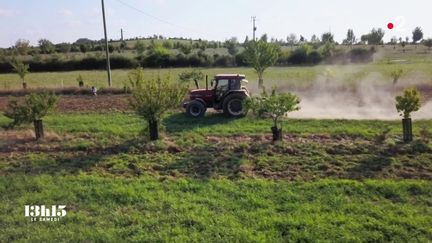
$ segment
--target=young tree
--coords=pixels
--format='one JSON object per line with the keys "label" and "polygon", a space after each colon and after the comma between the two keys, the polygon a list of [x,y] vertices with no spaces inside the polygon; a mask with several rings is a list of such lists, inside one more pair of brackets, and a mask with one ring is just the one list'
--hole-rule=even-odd
{"label": "young tree", "polygon": [[193,70],[191,71],[184,71],[178,75],[179,77],[180,82],[188,84],[190,81],[195,81],[201,80],[204,78],[204,74],[201,71],[197,70]]}
{"label": "young tree", "polygon": [[26,55],[28,52],[30,48],[30,41],[23,39],[18,39],[15,44],[15,48],[17,51],[19,55]]}
{"label": "young tree", "polygon": [[397,85],[396,84],[402,75],[403,74],[403,70],[400,68],[396,68],[398,69],[393,70],[390,74],[393,79],[393,85]]}
{"label": "young tree", "polygon": [[412,38],[414,44],[415,44],[422,39],[423,39],[423,32],[421,28],[419,27],[417,27],[413,30],[412,35],[413,33]]}
{"label": "young tree", "polygon": [[300,109],[299,105],[301,101],[299,97],[290,93],[276,93],[275,89],[273,89],[271,95],[268,95],[264,90],[261,95],[262,96],[248,98],[245,102],[246,110],[252,110],[253,114],[259,118],[271,117],[273,122],[273,126],[271,128],[273,135],[273,141],[282,140],[282,125],[279,119],[289,112],[296,111]]}
{"label": "young tree", "polygon": [[29,65],[27,64],[25,64],[21,61],[16,59],[12,59],[12,60],[10,63],[15,73],[16,72],[18,74],[22,81],[22,85],[23,89],[25,89],[27,88],[27,84],[25,80],[25,76],[29,73]]}
{"label": "young tree", "polygon": [[24,97],[24,102],[18,102],[18,100],[13,99],[9,101],[7,109],[4,115],[9,118],[14,120],[10,125],[12,127],[22,124],[31,123],[33,122],[35,131],[36,139],[44,138],[44,131],[42,118],[53,111],[56,107],[58,99],[55,95],[46,93],[39,94],[33,93]]}
{"label": "young tree", "polygon": [[257,41],[253,41],[249,42],[244,53],[246,62],[254,68],[257,73],[259,80],[258,84],[259,88],[263,88],[263,75],[266,69],[271,66],[274,65],[278,58],[278,51],[279,49],[277,45],[273,43],[268,43],[262,40]]}
{"label": "young tree", "polygon": [[178,83],[173,83],[166,79],[145,79],[143,69],[139,68],[129,73],[128,78],[132,87],[132,94],[129,100],[129,103],[132,109],[134,109],[136,113],[148,122],[149,134],[150,140],[156,140],[159,138],[158,127],[164,113],[173,108],[178,107],[185,97],[187,90],[186,86]]}
{"label": "young tree", "polygon": [[421,96],[418,90],[414,88],[409,89],[405,89],[402,95],[396,97],[396,108],[398,112],[403,118],[402,122],[403,126],[403,137],[405,142],[409,142],[413,140],[412,130],[411,113],[419,110],[421,106]]}
{"label": "young tree", "polygon": [[55,47],[52,42],[47,39],[40,39],[38,42],[41,53],[46,54],[50,54],[55,52]]}

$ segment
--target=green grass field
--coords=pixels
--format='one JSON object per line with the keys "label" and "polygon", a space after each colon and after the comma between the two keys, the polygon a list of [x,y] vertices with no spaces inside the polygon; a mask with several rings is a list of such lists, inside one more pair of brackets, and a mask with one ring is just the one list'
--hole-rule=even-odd
{"label": "green grass field", "polygon": [[[403,69],[404,73],[400,81],[402,83],[424,83],[428,84],[432,83],[432,69],[430,68],[432,64],[432,51],[421,45],[415,46],[409,45],[405,47],[405,53],[399,45],[393,50],[393,46],[386,45],[385,47],[377,46],[377,51],[374,56],[374,61],[368,64],[350,65],[330,65],[277,67],[269,68],[264,76],[266,86],[286,86],[295,85],[300,86],[309,84],[321,78],[329,78],[339,83],[345,83],[360,82],[371,79],[385,83],[391,83],[393,79],[391,78],[390,73],[394,70],[399,68]],[[42,73],[31,73],[26,76],[28,86],[34,88],[43,87],[58,88],[78,85],[76,79],[78,75],[82,75],[86,86],[107,87],[107,76],[106,71],[101,70],[99,71],[46,72]],[[247,78],[251,81],[251,86],[256,86],[257,76],[253,69],[248,67],[235,67],[233,68],[196,68],[211,77],[219,73],[241,73],[246,74]],[[145,69],[145,76],[148,78],[154,78],[158,76],[169,77],[173,80],[177,79],[179,73],[186,70],[190,70],[190,68],[167,68],[165,69]],[[21,81],[17,74],[0,74],[0,89],[16,89],[21,88]],[[127,75],[130,70],[112,70],[114,87],[122,88],[127,80]],[[223,54],[227,51],[224,49],[208,49],[206,52]],[[95,53],[90,53],[86,54],[69,54],[75,58],[87,55],[95,55]],[[121,54],[131,57],[135,55],[131,51]],[[339,49],[349,49],[349,47],[343,46],[338,46]],[[369,48],[367,45],[362,48]]]}
{"label": "green grass field", "polygon": [[[242,119],[229,119],[217,114],[208,115],[201,119],[191,120],[182,114],[170,113],[163,121],[163,136],[160,141],[150,142],[145,139],[145,123],[132,113],[72,113],[52,115],[45,119],[47,137],[38,143],[31,139],[31,126],[0,132],[0,188],[3,216],[0,220],[0,241],[64,241],[117,242],[122,241],[145,242],[258,242],[321,241],[362,242],[366,241],[425,242],[432,240],[432,144],[422,139],[410,144],[400,144],[400,121],[312,120],[289,119],[284,121],[285,142],[271,143],[270,120],[257,121],[249,117]],[[59,222],[32,222],[24,216],[24,204],[67,204],[67,215]],[[418,139],[422,126],[432,133],[432,120],[422,120],[414,122],[415,134]],[[378,142],[377,137],[387,128],[392,129],[384,141]],[[6,125],[10,120],[0,115],[0,125]]]}
{"label": "green grass field", "polygon": [[[284,119],[283,124],[284,142],[271,142],[271,120],[257,120],[249,116],[241,119],[229,119],[217,113],[210,113],[199,119],[191,119],[178,112],[167,113],[161,124],[161,140],[154,142],[147,141],[146,123],[133,113],[125,111],[100,113],[58,113],[45,118],[46,139],[34,142],[32,126],[26,125],[10,130],[2,129],[11,121],[0,112],[0,195],[2,216],[0,220],[0,242],[51,242],[56,241],[79,242],[369,242],[432,242],[432,120],[414,120],[415,141],[409,144],[401,143],[401,122],[388,120]],[[327,65],[292,67],[271,67],[265,75],[265,85],[288,89],[331,79],[335,85],[361,84],[370,81],[385,85],[392,83],[391,72],[402,67],[404,74],[399,82],[403,85],[432,83],[431,60],[425,48],[408,46],[406,52],[386,46],[375,62],[365,65]],[[86,86],[106,87],[106,71],[75,71],[71,72],[32,73],[27,76],[28,87],[58,87],[77,86],[76,76],[83,75]],[[24,207],[28,205],[67,205],[67,215],[58,222],[32,222],[24,216]],[[248,86],[252,91],[257,86],[256,75],[250,67],[199,69],[210,76],[219,73],[245,73],[251,82]],[[22,86],[17,74],[0,74],[0,89],[17,89]],[[146,78],[170,76],[174,81],[179,73],[187,69],[145,69]],[[129,70],[113,70],[114,87],[123,87]],[[404,62],[391,62],[400,59]]]}
{"label": "green grass field", "polygon": [[[432,83],[432,70],[429,63],[395,64],[377,63],[366,65],[327,65],[296,67],[272,67],[267,70],[264,77],[265,81],[265,85],[269,87],[274,86],[278,87],[291,85],[302,86],[310,84],[320,79],[330,78],[340,84],[360,83],[365,80],[370,80],[385,84],[391,84],[392,80],[390,74],[393,70],[401,68],[405,71],[399,83],[419,83],[428,84]],[[33,88],[45,87],[49,88],[74,87],[78,86],[77,78],[80,74],[84,79],[85,85],[89,87],[94,86],[101,88],[107,86],[107,75],[106,71],[73,71],[69,72],[53,72],[31,73],[26,76],[28,87]],[[245,74],[250,82],[249,86],[253,87],[257,86],[257,76],[252,68],[242,67],[236,68],[196,68],[211,78],[216,74],[223,73],[238,73]],[[192,70],[189,68],[174,68],[170,69],[145,69],[145,78],[169,77],[172,80],[177,80],[180,73],[186,70]],[[21,82],[17,74],[0,74],[0,88],[5,90],[21,88]],[[112,70],[113,86],[121,88],[128,83],[127,76],[130,70]],[[204,81],[200,85],[205,86]]]}

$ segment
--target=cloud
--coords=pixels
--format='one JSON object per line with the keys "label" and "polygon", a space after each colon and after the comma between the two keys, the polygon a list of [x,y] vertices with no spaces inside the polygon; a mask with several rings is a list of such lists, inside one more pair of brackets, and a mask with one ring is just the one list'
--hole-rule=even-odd
{"label": "cloud", "polygon": [[12,17],[18,14],[18,11],[10,9],[4,9],[0,8],[0,17]]}

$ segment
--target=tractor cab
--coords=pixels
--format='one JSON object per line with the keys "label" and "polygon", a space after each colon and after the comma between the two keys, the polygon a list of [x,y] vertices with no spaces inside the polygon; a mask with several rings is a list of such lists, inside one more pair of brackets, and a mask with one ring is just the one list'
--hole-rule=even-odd
{"label": "tractor cab", "polygon": [[245,79],[245,75],[237,74],[217,74],[211,82],[210,89],[208,85],[208,79],[206,78],[206,89],[200,89],[197,81],[195,82],[197,89],[190,91],[189,101],[184,104],[188,115],[192,117],[196,117],[203,116],[207,108],[212,108],[216,110],[223,110],[226,115],[237,117],[244,114],[243,107],[243,100],[249,96],[247,89],[241,84],[249,82]]}

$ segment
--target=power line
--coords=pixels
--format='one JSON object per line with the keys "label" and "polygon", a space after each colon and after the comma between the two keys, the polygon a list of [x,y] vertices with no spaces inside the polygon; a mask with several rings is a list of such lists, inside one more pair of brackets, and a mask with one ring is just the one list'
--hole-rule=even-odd
{"label": "power line", "polygon": [[146,16],[154,19],[162,23],[173,26],[174,27],[183,29],[189,31],[194,32],[200,34],[205,34],[198,31],[193,30],[183,26],[176,24],[153,15],[143,11],[131,5],[120,0],[115,0],[119,3],[142,14]]}

